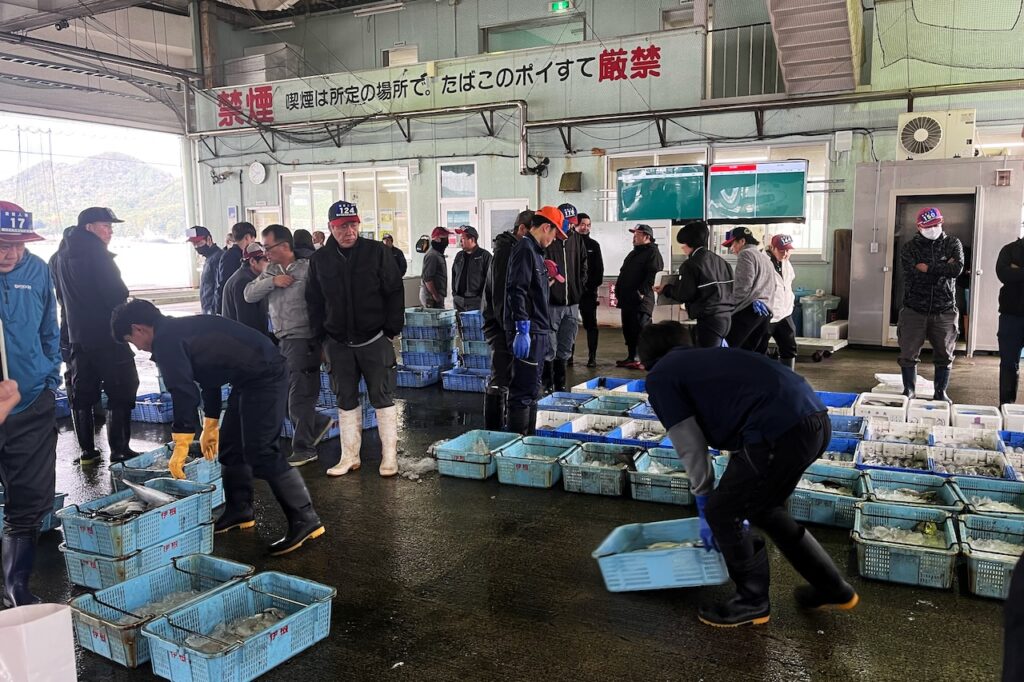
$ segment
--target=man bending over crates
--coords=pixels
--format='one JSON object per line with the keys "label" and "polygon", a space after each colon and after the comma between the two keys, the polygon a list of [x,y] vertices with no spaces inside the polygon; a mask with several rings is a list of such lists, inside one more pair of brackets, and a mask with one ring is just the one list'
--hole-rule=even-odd
{"label": "man bending over crates", "polygon": [[[287,535],[267,548],[273,557],[296,550],[305,542],[325,533],[300,472],[291,466],[278,446],[287,401],[288,373],[285,359],[265,334],[222,316],[165,317],[151,302],[136,298],[114,309],[111,322],[113,337],[151,354],[172,397],[174,413],[172,432],[174,447],[169,466],[173,478],[185,479],[184,466],[197,428],[197,408],[202,404],[204,416],[200,443],[205,459],[212,460],[219,456],[227,505],[213,528],[218,533],[254,527],[253,476],[266,480],[288,521]],[[222,428],[218,427],[222,406],[221,387],[227,383],[232,387]]]}
{"label": "man bending over crates", "polygon": [[[679,322],[665,321],[644,328],[638,344],[639,359],[649,371],[646,386],[652,407],[665,428],[689,475],[700,519],[700,535],[707,552],[716,547],[722,554],[737,592],[728,602],[699,609],[699,620],[718,628],[769,622],[769,565],[764,539],[748,530],[745,520],[765,531],[785,557],[811,586],[799,586],[794,594],[800,607],[808,609],[826,608],[853,609],[860,599],[810,533],[793,519],[784,505],[807,467],[826,450],[832,431],[826,408],[803,378],[763,355],[737,349],[692,348],[688,333]],[[732,452],[728,468],[715,489],[708,447]]]}

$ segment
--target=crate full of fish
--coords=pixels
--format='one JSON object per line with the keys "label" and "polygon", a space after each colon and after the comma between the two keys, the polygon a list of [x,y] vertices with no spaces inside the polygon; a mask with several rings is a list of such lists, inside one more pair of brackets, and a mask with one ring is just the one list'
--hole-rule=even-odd
{"label": "crate full of fish", "polygon": [[962,450],[954,448],[932,448],[932,471],[941,476],[976,477],[1011,480],[1016,480],[1016,473],[1003,454],[999,452],[972,450]]}
{"label": "crate full of fish", "polygon": [[958,520],[962,552],[968,565],[969,592],[976,595],[1004,600],[1008,597],[1012,573],[1024,550],[1024,519],[971,515],[963,515]]}
{"label": "crate full of fish", "polygon": [[863,439],[867,419],[861,417],[829,414],[832,432],[832,437],[837,437],[857,439]]}
{"label": "crate full of fish", "polygon": [[628,416],[637,419],[657,420],[658,418],[649,402],[643,401],[628,412]]}
{"label": "crate full of fish", "polygon": [[535,435],[552,438],[559,438],[563,436],[558,430],[563,426],[568,425],[571,421],[579,416],[575,413],[571,413],[559,411],[540,409],[537,413],[534,427]]}
{"label": "crate full of fish", "polygon": [[625,491],[628,471],[635,470],[635,461],[644,450],[638,447],[605,443],[584,442],[575,450],[562,459],[563,486],[566,491],[611,496],[622,496]]}
{"label": "crate full of fish", "polygon": [[635,470],[628,472],[632,497],[637,500],[687,506],[693,504],[693,496],[691,492],[691,481],[682,461],[673,448],[649,448],[636,459]]}
{"label": "crate full of fish", "polygon": [[701,541],[699,519],[688,518],[650,523],[624,525],[615,529],[592,554],[599,566],[607,589],[611,592],[618,592],[718,585],[728,582],[729,578],[723,557],[718,551],[706,551]]}
{"label": "crate full of fish", "polygon": [[71,416],[71,410],[68,395],[63,391],[55,391],[55,419],[63,419]]}
{"label": "crate full of fish", "polygon": [[786,505],[795,520],[848,529],[854,528],[855,504],[868,499],[869,485],[862,472],[855,469],[814,463],[802,475]]}
{"label": "crate full of fish", "polygon": [[439,474],[456,477],[475,479],[485,479],[495,474],[497,468],[494,453],[520,439],[519,435],[502,432],[482,430],[471,430],[438,446],[436,451]]}
{"label": "crate full of fish", "polygon": [[854,416],[869,417],[884,421],[905,422],[907,417],[908,397],[900,395],[890,395],[874,393],[862,393],[858,398],[854,408]]}
{"label": "crate full of fish", "polygon": [[879,470],[873,470],[866,473],[870,481],[870,501],[928,507],[954,513],[963,511],[965,502],[958,486],[950,479],[926,473],[913,473]]}
{"label": "crate full of fish", "polygon": [[857,443],[854,463],[857,469],[888,469],[913,473],[931,472],[931,462],[930,458],[931,450],[930,446],[895,442],[872,441],[864,440]]}
{"label": "crate full of fish", "polygon": [[447,390],[466,392],[485,393],[490,379],[490,370],[483,370],[463,368],[457,368],[441,372],[443,388]]}
{"label": "crate full of fish", "polygon": [[959,546],[951,514],[936,509],[884,503],[864,502],[857,505],[852,539],[856,546],[859,574],[864,577],[879,580],[942,589],[951,589]]}
{"label": "crate full of fish", "polygon": [[425,326],[405,325],[402,331],[401,335],[403,339],[437,340],[453,340],[456,336],[456,327],[454,323],[437,326]]}
{"label": "crate full of fish", "polygon": [[859,395],[855,393],[844,393],[817,391],[816,393],[818,397],[826,407],[830,415],[840,415],[853,416],[855,404]]}
{"label": "crate full of fish", "polygon": [[197,553],[210,554],[213,549],[213,523],[208,523],[184,532],[156,544],[119,557],[112,557],[70,549],[63,542],[58,549],[63,553],[70,583],[93,589],[103,589],[125,581],[161,567],[171,562],[174,558]]}
{"label": "crate full of fish", "polygon": [[907,443],[917,445],[928,445],[932,427],[925,425],[886,421],[878,418],[865,418],[864,439],[872,441],[884,441],[900,443]]}
{"label": "crate full of fish", "polygon": [[439,309],[418,307],[406,308],[404,314],[404,324],[407,326],[430,326],[439,327],[448,326],[455,323],[456,313],[455,309]]}
{"label": "crate full of fish", "polygon": [[653,420],[632,419],[614,430],[608,434],[608,442],[627,445],[633,445],[643,447],[672,447],[666,431],[659,421]]}
{"label": "crate full of fish", "polygon": [[953,479],[966,503],[966,512],[973,514],[1016,517],[1024,518],[1024,482],[1013,480],[1004,480],[973,477],[954,477]]}
{"label": "crate full of fish", "polygon": [[119,557],[158,543],[198,526],[212,521],[212,500],[213,486],[185,480],[159,478],[147,481],[141,485],[130,482],[124,482],[130,488],[86,503],[70,505],[57,513],[63,523],[65,542],[69,549],[112,557]]}
{"label": "crate full of fish", "polygon": [[448,353],[452,351],[454,347],[454,341],[449,339],[447,340],[435,340],[413,339],[401,338],[401,349],[403,353]]}
{"label": "crate full of fish", "polygon": [[597,414],[582,414],[559,427],[555,433],[555,437],[569,438],[586,442],[593,442],[597,443],[608,442],[609,435],[617,428],[630,421],[630,417],[622,416],[613,416]]}
{"label": "crate full of fish", "polygon": [[580,405],[579,412],[585,413],[599,414],[613,416],[626,416],[628,412],[639,405],[640,401],[634,398],[626,396],[617,396],[609,394],[593,397],[588,401]]}
{"label": "crate full of fish", "polygon": [[414,388],[422,388],[436,384],[440,381],[440,372],[438,368],[434,367],[417,368],[413,367],[399,366],[397,369],[397,384],[399,387]]}
{"label": "crate full of fish", "polygon": [[977,450],[1003,453],[1006,449],[998,430],[951,427],[933,427],[930,432],[929,444],[938,447],[955,448],[963,450]]}
{"label": "crate full of fish", "polygon": [[336,594],[335,588],[298,577],[276,572],[264,572],[209,594],[145,625],[142,632],[149,642],[153,673],[173,682],[243,682],[256,678],[326,638],[330,635],[332,601]]}
{"label": "crate full of fish", "polygon": [[[125,461],[111,464],[109,468],[113,489],[118,492],[127,488],[122,481],[130,481],[140,485],[155,478],[170,478],[169,462],[175,446],[171,443],[146,452]],[[202,483],[211,483],[220,477],[220,463],[216,460],[206,460],[203,456],[198,442],[193,442],[190,447],[184,470],[186,480]]]}
{"label": "crate full of fish", "polygon": [[561,466],[559,460],[570,453],[579,446],[579,442],[562,439],[529,436],[513,442],[497,451],[495,457],[499,482],[505,484],[539,488],[551,488],[561,480]]}
{"label": "crate full of fish", "polygon": [[[629,383],[630,379],[614,377],[595,377],[571,388],[571,392],[576,393],[589,393],[593,395],[604,395],[612,393],[617,388],[622,387]],[[639,394],[635,397],[639,400],[643,399]]]}
{"label": "crate full of fish", "polygon": [[567,412],[579,412],[579,409],[582,404],[592,399],[594,396],[589,394],[565,392],[555,392],[540,399],[537,404],[540,410]]}
{"label": "crate full of fish", "polygon": [[205,595],[252,575],[255,569],[251,566],[204,554],[194,554],[173,559],[171,563],[114,586],[75,598],[70,602],[74,630],[81,647],[132,669],[150,660],[149,640],[140,633],[145,624]]}
{"label": "crate full of fish", "polygon": [[834,466],[853,467],[857,448],[860,441],[859,439],[840,437],[833,435],[826,449],[816,461],[818,463]]}
{"label": "crate full of fish", "polygon": [[136,404],[131,413],[130,419],[134,422],[156,423],[165,424],[173,422],[173,405],[170,393],[163,394],[155,393],[139,395],[136,399]]}

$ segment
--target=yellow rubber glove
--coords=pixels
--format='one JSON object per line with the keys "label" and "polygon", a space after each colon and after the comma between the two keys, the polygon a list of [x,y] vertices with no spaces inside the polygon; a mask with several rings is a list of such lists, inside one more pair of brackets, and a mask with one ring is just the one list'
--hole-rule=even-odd
{"label": "yellow rubber glove", "polygon": [[182,480],[186,478],[184,468],[188,455],[190,446],[194,439],[194,434],[184,433],[172,433],[172,439],[174,443],[174,449],[169,462],[169,469],[172,476],[176,479]]}
{"label": "yellow rubber glove", "polygon": [[208,417],[204,419],[203,430],[200,439],[200,446],[205,459],[211,461],[216,459],[219,451],[219,420]]}

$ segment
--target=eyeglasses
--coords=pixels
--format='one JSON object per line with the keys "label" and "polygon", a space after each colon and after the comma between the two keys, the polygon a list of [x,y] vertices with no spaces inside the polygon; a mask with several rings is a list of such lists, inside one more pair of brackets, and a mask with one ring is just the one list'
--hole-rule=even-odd
{"label": "eyeglasses", "polygon": [[25,243],[5,242],[0,242],[0,254],[8,254],[12,252],[16,252],[25,249]]}
{"label": "eyeglasses", "polygon": [[264,251],[268,253],[272,250],[287,243],[287,242],[283,241],[270,245],[264,244]]}

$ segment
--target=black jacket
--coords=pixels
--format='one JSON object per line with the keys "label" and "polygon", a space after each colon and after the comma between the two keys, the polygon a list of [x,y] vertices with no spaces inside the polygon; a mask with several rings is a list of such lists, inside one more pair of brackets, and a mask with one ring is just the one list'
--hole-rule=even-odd
{"label": "black jacket", "polygon": [[223,251],[219,260],[217,267],[217,280],[215,296],[218,302],[222,302],[223,289],[227,282],[231,277],[242,265],[242,248],[237,244],[233,244],[231,247]]}
{"label": "black jacket", "polygon": [[176,318],[164,317],[159,319],[154,328],[152,359],[158,367],[173,401],[174,414],[173,433],[194,433],[198,424],[197,411],[201,397],[205,417],[218,418],[221,411],[221,386],[231,384],[233,390],[255,389],[273,391],[287,380],[284,358],[267,336],[234,321],[218,316],[199,315]]}
{"label": "black jacket", "polygon": [[589,235],[580,235],[586,252],[587,270],[586,280],[583,286],[583,291],[584,297],[589,297],[593,299],[597,297],[598,289],[602,285],[604,276],[604,266],[601,248],[599,243]]}
{"label": "black jacket", "polygon": [[393,258],[381,242],[359,238],[351,249],[342,250],[332,235],[310,260],[310,274],[305,294],[309,309],[310,325],[317,337],[327,335],[342,343],[361,344],[369,341],[382,332],[391,339],[402,331],[404,321],[404,287]]}
{"label": "black jacket", "polygon": [[129,293],[113,257],[101,239],[82,227],[77,227],[62,241],[57,254],[53,276],[66,318],[69,344],[80,346],[87,350],[109,348],[116,345],[111,332],[111,315],[114,308],[127,300]]}
{"label": "black jacket", "polygon": [[624,260],[615,285],[615,295],[618,309],[641,310],[652,314],[655,303],[653,288],[656,274],[663,269],[663,260],[657,244],[651,243],[634,247]]}
{"label": "black jacket", "polygon": [[674,299],[685,304],[688,316],[694,320],[719,316],[730,316],[733,310],[732,301],[732,285],[733,273],[731,267],[722,257],[702,247],[693,252],[680,267],[678,280],[667,293]]}
{"label": "black jacket", "polygon": [[507,231],[499,234],[494,238],[492,245],[493,253],[484,287],[482,305],[484,337],[490,340],[497,338],[504,339],[504,314],[506,281],[509,258],[517,241],[511,232]]}
{"label": "black jacket", "polygon": [[545,333],[551,330],[549,307],[550,294],[547,269],[544,263],[544,252],[531,234],[527,233],[513,248],[508,265],[505,291],[504,328],[507,334],[515,331],[517,321],[529,320],[531,324],[531,333]]}
{"label": "black jacket", "polygon": [[242,265],[225,283],[222,289],[222,298],[221,313],[224,317],[241,323],[265,335],[269,335],[268,313],[269,297],[264,298],[256,303],[248,303],[243,296],[246,285],[253,281],[257,276],[248,265]]}
{"label": "black jacket", "polygon": [[1024,237],[1004,246],[999,253],[996,263],[996,275],[1003,284],[999,294],[999,313],[1020,316],[1024,316]]}
{"label": "black jacket", "polygon": [[[453,300],[457,309],[464,309],[466,300],[481,299],[492,257],[491,254],[486,250],[478,246],[470,253],[460,250],[455,256],[452,268],[452,290]],[[465,270],[465,283],[460,292],[461,279]]]}
{"label": "black jacket", "polygon": [[550,304],[558,306],[569,306],[578,304],[581,300],[585,284],[588,280],[588,266],[587,251],[580,235],[574,232],[570,232],[566,240],[555,240],[545,251],[545,258],[554,261],[558,266],[566,281],[562,283],[555,281],[550,286]]}
{"label": "black jacket", "polygon": [[201,308],[204,314],[219,314],[221,303],[218,280],[220,261],[225,252],[219,247],[214,244],[211,248],[216,249],[205,258],[205,263],[201,273],[200,282],[200,296]]}
{"label": "black jacket", "polygon": [[[955,309],[955,280],[963,271],[964,255],[960,240],[945,233],[937,239],[930,240],[918,234],[901,248],[901,262],[904,278],[904,290],[903,305],[919,313],[926,314],[944,313]],[[921,272],[915,266],[921,263],[928,264],[928,272]]]}
{"label": "black jacket", "polygon": [[[60,247],[54,252],[48,261],[48,265],[55,291],[55,296],[59,306],[60,349],[62,360],[67,364],[70,360],[70,341],[67,323],[67,314],[61,289],[59,277],[56,271],[58,258],[60,251]],[[74,230],[73,226],[66,230]],[[63,245],[63,237],[60,245]]]}
{"label": "black jacket", "polygon": [[404,278],[408,267],[407,261],[403,252],[399,249],[395,247],[390,247],[391,255],[393,257],[395,264],[398,269],[400,276]]}

